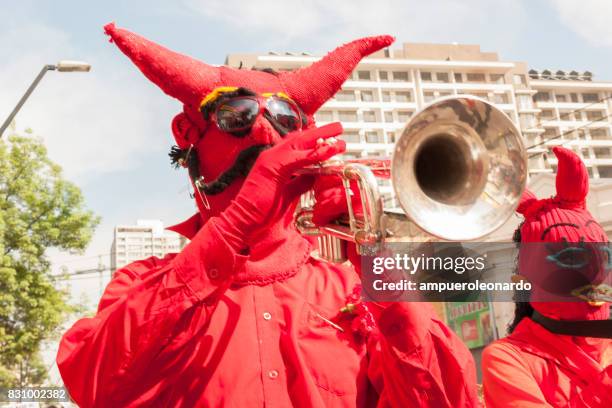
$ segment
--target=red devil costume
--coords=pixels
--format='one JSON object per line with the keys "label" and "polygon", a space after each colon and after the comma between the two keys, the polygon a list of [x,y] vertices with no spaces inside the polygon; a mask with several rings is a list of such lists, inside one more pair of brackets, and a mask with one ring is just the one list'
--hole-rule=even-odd
{"label": "red devil costume", "polygon": [[[351,268],[312,259],[310,243],[296,232],[292,222],[296,199],[312,185],[312,180],[293,177],[298,168],[323,161],[344,150],[344,142],[323,142],[342,133],[340,124],[315,129],[312,114],[327,100],[332,97],[363,57],[392,43],[391,36],[363,38],[344,45],[310,66],[293,72],[253,71],[211,66],[169,50],[111,24],[105,28],[114,43],[163,91],[184,103],[184,112],[176,116],[171,126],[178,146],[172,153],[174,161],[189,168],[200,212],[174,229],[191,238],[191,243],[179,254],[136,262],[117,271],[102,297],[96,317],[79,320],[62,338],[57,360],[64,381],[73,399],[83,407],[165,406],[256,407],[377,407],[396,406],[467,407],[476,405],[474,363],[467,349],[426,304],[365,305],[358,302],[359,275]],[[317,192],[325,208],[319,208],[318,220],[337,212],[338,189]]]}
{"label": "red devil costume", "polygon": [[[494,343],[485,349],[483,356],[483,382],[486,407],[612,407],[612,340],[608,339],[554,333],[546,328],[550,324],[570,327],[579,321],[598,322],[609,318],[609,303],[595,305],[587,302],[549,302],[531,301],[529,311],[515,326],[509,336]],[[520,241],[525,243],[577,243],[581,242],[604,243],[608,241],[603,230],[586,209],[586,198],[588,191],[588,173],[580,158],[572,151],[557,146],[553,150],[558,159],[558,173],[556,177],[556,197],[539,200],[527,190],[523,197],[517,211],[526,218],[520,229]],[[543,270],[542,257],[527,256],[528,244],[519,251],[519,273],[534,267]],[[532,292],[532,300],[537,295]]]}

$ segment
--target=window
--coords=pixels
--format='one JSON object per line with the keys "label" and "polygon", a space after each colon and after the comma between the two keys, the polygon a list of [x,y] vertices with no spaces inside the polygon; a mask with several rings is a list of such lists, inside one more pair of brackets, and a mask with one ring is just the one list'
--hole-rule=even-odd
{"label": "window", "polygon": [[586,103],[591,103],[598,102],[599,100],[598,94],[596,93],[584,93],[582,94],[583,102]]}
{"label": "window", "polygon": [[587,111],[586,113],[586,117],[588,121],[597,121],[603,119],[604,116],[602,111]]}
{"label": "window", "polygon": [[396,81],[406,82],[409,81],[409,77],[408,72],[404,71],[393,71],[393,80]]}
{"label": "window", "polygon": [[398,102],[407,102],[411,101],[411,93],[407,91],[399,91],[395,92],[395,100]]}
{"label": "window", "polygon": [[528,157],[528,167],[531,169],[541,168],[541,166],[540,155],[536,156],[532,156]]}
{"label": "window", "polygon": [[467,73],[467,82],[485,82],[485,77],[484,73]]}
{"label": "window", "polygon": [[503,93],[505,94],[494,94],[494,103],[501,104],[507,104],[509,103],[507,94]]}
{"label": "window", "polygon": [[595,148],[594,149],[595,157],[599,159],[605,159],[612,158],[612,156],[611,151],[609,147],[597,147]]}
{"label": "window", "polygon": [[567,97],[566,95],[558,94],[556,96],[556,101],[560,103],[568,102],[567,101]]}
{"label": "window", "polygon": [[396,141],[396,134],[394,132],[390,132],[387,134],[388,138],[388,142],[391,143],[395,143]]}
{"label": "window", "polygon": [[439,72],[437,73],[436,74],[436,81],[439,82],[448,83],[449,81],[449,77],[448,73],[443,72]]}
{"label": "window", "polygon": [[386,157],[387,156],[385,151],[383,150],[371,150],[366,156],[374,158]]}
{"label": "window", "polygon": [[539,92],[534,95],[534,101],[539,102],[546,102],[550,101],[550,94],[547,92]]}
{"label": "window", "polygon": [[427,72],[421,71],[420,76],[422,81],[428,82],[432,81],[432,76],[431,72]]}
{"label": "window", "polygon": [[385,102],[390,102],[391,100],[391,92],[387,91],[383,91],[382,94],[382,101]]}
{"label": "window", "polygon": [[592,139],[597,140],[605,140],[609,139],[608,133],[606,129],[590,129],[590,134]]}
{"label": "window", "polygon": [[513,83],[516,85],[522,85],[526,84],[525,77],[524,75],[518,74],[514,74],[513,77]]}
{"label": "window", "polygon": [[519,108],[522,109],[531,109],[532,107],[532,100],[530,96],[528,95],[517,95],[517,99],[519,104]]}
{"label": "window", "polygon": [[373,93],[372,91],[363,91],[362,89],[361,94],[361,100],[365,102],[370,102],[374,100]]}
{"label": "window", "polygon": [[388,72],[386,71],[379,71],[379,79],[382,81],[388,81]]}
{"label": "window", "polygon": [[357,122],[357,115],[355,111],[340,111],[339,114],[339,120],[343,122]]}
{"label": "window", "polygon": [[[574,111],[560,111],[562,110],[559,111],[560,115],[560,119],[566,121],[573,121],[577,120],[575,118]],[[581,114],[579,113],[578,113],[579,115]]]}
{"label": "window", "polygon": [[463,78],[462,73],[456,73],[454,74],[455,82],[460,83],[464,82],[463,81]]}
{"label": "window", "polygon": [[410,111],[399,111],[397,112],[398,120],[399,122],[404,123],[408,121],[412,115],[412,112]]}
{"label": "window", "polygon": [[342,90],[344,91],[340,91],[335,95],[335,99],[339,101],[354,101],[356,100],[355,93],[356,92],[352,91]]}
{"label": "window", "polygon": [[358,71],[357,76],[358,80],[368,80],[368,82],[371,78],[370,71]]}
{"label": "window", "polygon": [[535,118],[533,114],[519,114],[519,118],[520,124],[522,129],[528,129],[534,127],[536,123]]}
{"label": "window", "polygon": [[598,169],[600,178],[612,178],[612,166],[599,166]]}
{"label": "window", "polygon": [[359,133],[354,131],[352,132],[344,132],[342,135],[343,141],[344,139],[346,143],[359,143],[361,142]]}
{"label": "window", "polygon": [[333,120],[333,115],[331,111],[325,111],[321,110],[323,111],[318,111],[315,115],[315,119],[316,121],[325,122],[329,122]]}
{"label": "window", "polygon": [[571,93],[570,96],[571,102],[576,103],[578,102],[578,95],[575,93]]}
{"label": "window", "polygon": [[438,97],[444,97],[452,95],[452,92],[448,91],[441,91],[438,93]]}
{"label": "window", "polygon": [[366,132],[365,137],[367,143],[383,143],[383,137],[376,132]]}
{"label": "window", "polygon": [[590,157],[589,149],[583,148],[585,149],[580,149],[580,153],[583,158],[587,159],[591,158]]}
{"label": "window", "polygon": [[544,109],[546,110],[542,110],[541,115],[542,119],[551,120],[553,119],[554,115],[554,114],[553,110],[552,110]]}
{"label": "window", "polygon": [[501,84],[505,83],[504,75],[502,74],[490,74],[490,81],[493,83]]}
{"label": "window", "polygon": [[363,120],[366,122],[376,122],[376,117],[375,112],[371,111],[364,111],[363,114]]}
{"label": "window", "polygon": [[388,111],[384,112],[384,119],[386,123],[390,123],[394,122],[393,113],[392,111]]}
{"label": "window", "polygon": [[488,100],[488,95],[487,93],[479,92],[472,92],[473,95],[483,99]]}
{"label": "window", "polygon": [[425,92],[424,93],[424,100],[426,103],[431,102],[435,99],[435,96],[433,92],[429,91]]}

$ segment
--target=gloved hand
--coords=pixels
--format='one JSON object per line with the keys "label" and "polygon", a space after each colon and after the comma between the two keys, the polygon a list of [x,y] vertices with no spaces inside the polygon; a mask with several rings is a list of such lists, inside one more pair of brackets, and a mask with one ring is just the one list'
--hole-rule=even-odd
{"label": "gloved hand", "polygon": [[340,123],[333,123],[322,127],[294,132],[286,136],[285,140],[260,154],[237,196],[225,210],[220,213],[218,221],[226,239],[232,248],[239,252],[248,246],[249,237],[257,230],[265,228],[281,218],[290,206],[295,203],[297,198],[311,187],[313,182],[312,177],[294,175],[298,169],[324,161],[345,150],[346,146],[344,141],[339,140],[332,144],[316,142],[320,139],[327,139],[341,134],[343,130]]}
{"label": "gloved hand", "polygon": [[[312,221],[318,226],[323,226],[347,214],[348,214],[346,191],[343,185],[340,176],[320,176],[315,181],[313,187],[315,202],[313,209],[313,216]],[[355,216],[359,218],[363,216],[363,211],[358,187],[356,182],[351,182],[351,200],[352,206]],[[361,259],[355,244],[351,242],[347,242],[347,257],[354,267],[358,275],[361,275]]]}
{"label": "gloved hand", "polygon": [[[313,221],[316,225],[321,226],[348,214],[348,210],[346,196],[346,192],[341,180],[340,176],[320,176],[315,181],[313,187],[315,202],[313,209]],[[351,200],[354,213],[357,217],[361,217],[363,213],[358,187],[356,182],[351,182]]]}

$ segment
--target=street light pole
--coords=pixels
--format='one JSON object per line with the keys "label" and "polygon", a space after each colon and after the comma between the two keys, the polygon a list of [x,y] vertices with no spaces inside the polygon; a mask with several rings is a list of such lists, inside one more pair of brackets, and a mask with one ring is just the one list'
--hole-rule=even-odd
{"label": "street light pole", "polygon": [[59,72],[88,72],[91,67],[88,63],[76,61],[60,61],[58,64],[54,65],[49,64],[44,66],[19,101],[13,110],[0,128],[0,139],[4,132],[28,98],[45,75],[47,71],[56,70]]}

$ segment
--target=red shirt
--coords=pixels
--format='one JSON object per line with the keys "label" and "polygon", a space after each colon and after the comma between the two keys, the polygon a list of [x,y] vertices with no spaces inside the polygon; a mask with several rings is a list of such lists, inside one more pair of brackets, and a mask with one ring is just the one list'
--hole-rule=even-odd
{"label": "red shirt", "polygon": [[436,317],[430,305],[413,303],[394,304],[377,314],[378,328],[363,340],[351,330],[351,316],[339,311],[360,280],[352,268],[319,261],[310,256],[310,244],[294,231],[271,231],[269,238],[252,247],[248,257],[235,254],[226,243],[213,219],[203,226],[189,245],[179,254],[139,261],[117,271],[102,297],[96,316],[79,320],[63,337],[57,357],[58,365],[66,386],[75,401],[83,407],[155,406],[186,407],[201,406],[252,407],[377,407],[394,406],[468,407],[477,406],[474,362],[465,345]]}
{"label": "red shirt", "polygon": [[608,339],[589,339],[580,346],[571,336],[553,334],[528,318],[524,318],[511,335],[492,344],[485,349],[482,362],[484,395],[487,408],[504,407],[573,407],[608,408],[612,407],[612,341]]}

